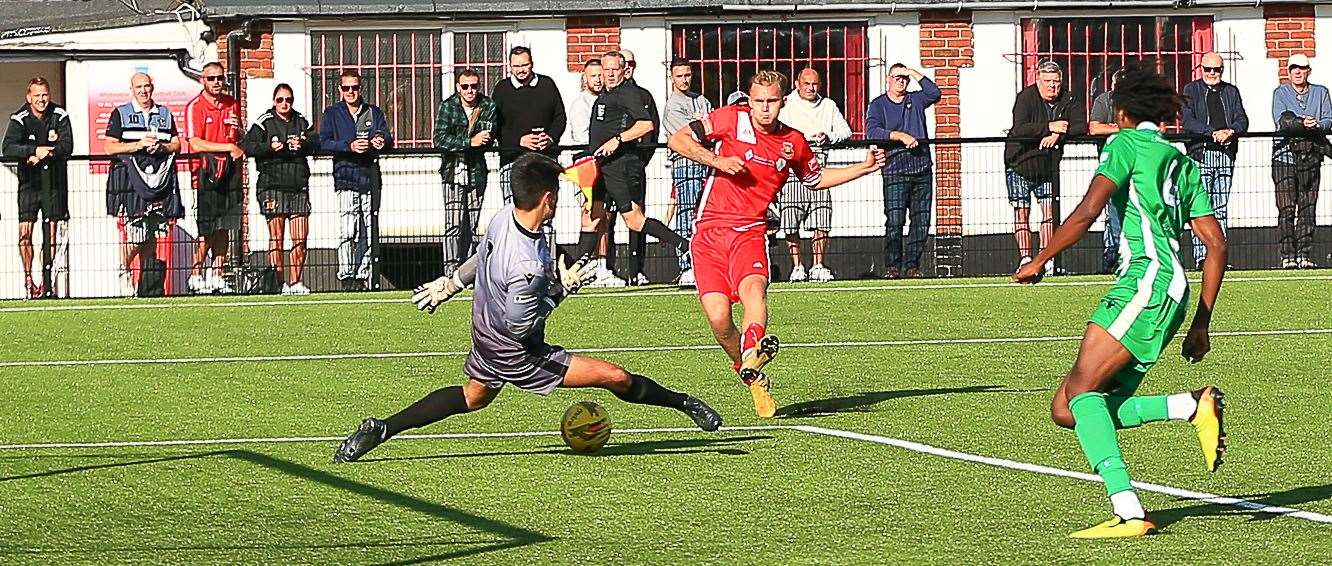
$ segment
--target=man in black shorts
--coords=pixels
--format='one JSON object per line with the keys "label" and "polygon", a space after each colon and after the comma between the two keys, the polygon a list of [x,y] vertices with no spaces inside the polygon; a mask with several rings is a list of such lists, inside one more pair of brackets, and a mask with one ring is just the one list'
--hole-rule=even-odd
{"label": "man in black shorts", "polygon": [[599,387],[627,402],[672,408],[687,414],[703,431],[716,431],[721,425],[721,416],[697,398],[664,388],[651,379],[602,360],[572,354],[545,341],[545,321],[560,302],[592,279],[593,265],[581,259],[570,266],[552,261],[550,246],[539,230],[554,216],[558,202],[558,177],[563,169],[556,161],[536,153],[525,153],[514,161],[511,174],[513,203],[496,213],[475,256],[453,275],[422,287],[413,298],[421,310],[431,310],[449,297],[442,282],[466,272],[476,282],[472,308],[472,348],[465,361],[466,385],[441,388],[386,419],[368,418],[336,448],[333,462],[353,462],[387,439],[407,429],[425,426],[454,415],[486,408],[506,383],[543,396],[558,388]]}
{"label": "man in black shorts", "polygon": [[[589,151],[601,160],[601,173],[609,200],[613,201],[615,210],[620,213],[631,232],[651,235],[684,253],[688,247],[688,242],[659,220],[646,217],[644,213],[645,191],[644,166],[637,142],[650,136],[655,128],[650,102],[641,95],[640,89],[624,80],[625,63],[623,55],[617,51],[611,51],[601,57],[606,89],[598,98],[593,108],[589,134]],[[627,272],[631,276],[642,272],[642,255],[630,253]],[[579,254],[588,254],[592,251],[583,243]]]}
{"label": "man in black shorts", "polygon": [[[56,281],[60,281],[60,293],[68,296],[68,245],[65,232],[69,217],[65,158],[73,153],[73,139],[69,116],[63,108],[51,102],[49,83],[46,78],[38,77],[28,81],[25,104],[13,115],[3,141],[3,156],[21,159],[18,165],[19,248],[25,276],[25,288],[27,298],[51,297],[55,295]],[[31,239],[39,211],[44,219],[42,283],[37,285],[32,278],[33,243]],[[53,280],[53,266],[57,275]]]}

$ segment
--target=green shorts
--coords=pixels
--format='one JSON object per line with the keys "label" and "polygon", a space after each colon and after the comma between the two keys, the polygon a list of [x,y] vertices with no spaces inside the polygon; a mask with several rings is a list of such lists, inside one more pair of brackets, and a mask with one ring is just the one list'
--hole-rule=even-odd
{"label": "green shorts", "polygon": [[1103,328],[1127,348],[1135,360],[1120,370],[1115,379],[1118,384],[1117,392],[1131,393],[1139,386],[1148,370],[1155,364],[1182,324],[1188,300],[1187,290],[1178,302],[1161,292],[1153,293],[1143,304],[1133,302],[1138,291],[1136,279],[1124,278],[1102,298],[1089,321]]}

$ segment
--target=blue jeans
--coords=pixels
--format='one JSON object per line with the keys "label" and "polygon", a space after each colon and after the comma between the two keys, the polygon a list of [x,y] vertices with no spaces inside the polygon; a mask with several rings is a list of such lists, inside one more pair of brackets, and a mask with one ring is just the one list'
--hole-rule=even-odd
{"label": "blue jeans", "polygon": [[1119,256],[1119,243],[1122,231],[1122,221],[1117,210],[1108,202],[1104,210],[1105,218],[1103,237],[1103,272],[1113,272],[1117,267]]}
{"label": "blue jeans", "polygon": [[[672,158],[671,173],[676,195],[676,202],[675,231],[682,237],[689,240],[692,236],[694,217],[697,206],[707,174],[707,167],[680,156],[676,156]],[[679,255],[679,266],[682,272],[692,268],[689,253]]]}
{"label": "blue jeans", "polygon": [[[1227,209],[1233,177],[1234,159],[1226,153],[1220,151],[1204,149],[1198,161],[1203,184],[1209,195],[1214,214],[1224,231],[1227,227]],[[1196,263],[1201,263],[1206,256],[1206,248],[1194,233],[1193,238],[1193,256]]]}
{"label": "blue jeans", "polygon": [[[903,270],[919,266],[930,225],[933,200],[932,168],[917,174],[883,174],[883,200],[886,219],[885,228],[885,267]],[[905,254],[902,248],[902,232],[909,215],[910,221]]]}

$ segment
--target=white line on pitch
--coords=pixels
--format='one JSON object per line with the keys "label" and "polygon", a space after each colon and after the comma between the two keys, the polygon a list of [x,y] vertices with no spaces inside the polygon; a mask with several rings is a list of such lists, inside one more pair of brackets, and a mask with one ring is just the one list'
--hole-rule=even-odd
{"label": "white line on pitch", "polygon": [[[796,429],[804,432],[886,445],[924,454],[1022,471],[1099,483],[1103,480],[1098,475],[1011,460],[978,455],[941,448],[925,444],[887,437],[807,425],[797,425]],[[1189,490],[1135,480],[1132,485],[1141,490],[1221,505],[1227,505],[1249,510],[1297,518],[1319,523],[1332,524],[1332,516],[1288,507],[1271,506],[1243,499]]]}
{"label": "white line on pitch", "polygon": [[[69,360],[25,360],[0,362],[0,367],[56,367],[110,365],[226,363],[253,363],[270,362],[447,357],[467,356],[468,351],[424,351],[420,352],[374,352],[326,354],[253,356],[148,358]],[[1065,342],[1081,340],[1081,335],[1063,336],[1005,337],[942,339],[844,341],[797,343],[783,343],[782,348],[839,348],[950,345],[972,345],[1018,343]],[[580,354],[632,353],[684,351],[709,351],[717,348],[716,344],[624,347],[568,348],[569,352]],[[1332,328],[1322,329],[1267,330],[1212,332],[1211,337],[1269,336],[1332,334]]]}
{"label": "white line on pitch", "polygon": [[[86,448],[164,447],[175,446],[197,446],[334,442],[344,440],[344,436],[304,436],[299,437],[245,438],[165,440],[95,442],[73,443],[0,444],[0,450],[79,449]],[[393,440],[475,439],[558,436],[560,431],[543,431],[419,434],[405,434],[394,436]],[[613,435],[701,432],[696,428],[664,428],[614,429]],[[721,427],[720,432],[791,430],[798,429],[798,425],[760,425],[756,426]]]}
{"label": "white line on pitch", "polygon": [[[384,298],[226,301],[210,302],[155,300],[150,302],[118,304],[50,305],[0,308],[0,314],[8,313],[79,311],[190,308],[275,307],[332,305],[393,304],[405,305],[409,302],[404,297]],[[815,284],[783,285],[770,288],[769,293],[811,293],[970,289],[993,288],[1026,288],[1007,282],[987,283],[901,284],[882,284],[829,286]],[[645,291],[617,291],[577,294],[576,299],[597,298],[692,296],[697,293],[693,290],[649,290]],[[1271,277],[1267,276],[1228,278],[1225,283],[1281,281],[1319,281],[1332,280],[1332,275],[1311,275],[1306,276]],[[1079,281],[1044,281],[1036,287],[1074,287],[1107,286],[1113,282],[1109,278]],[[454,298],[453,302],[470,302],[471,296]],[[1201,281],[1189,280],[1195,284]]]}

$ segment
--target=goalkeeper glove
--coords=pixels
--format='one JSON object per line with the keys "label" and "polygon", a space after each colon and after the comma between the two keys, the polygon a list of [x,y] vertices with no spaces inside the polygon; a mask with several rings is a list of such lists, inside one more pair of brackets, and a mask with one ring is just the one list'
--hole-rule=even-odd
{"label": "goalkeeper glove", "polygon": [[440,304],[447,301],[463,290],[465,287],[455,272],[453,276],[444,276],[415,288],[411,300],[419,310],[432,315]]}
{"label": "goalkeeper glove", "polygon": [[596,266],[586,255],[566,266],[567,256],[563,256],[557,263],[557,272],[559,283],[559,289],[564,296],[575,294],[584,286],[595,280],[596,276]]}

